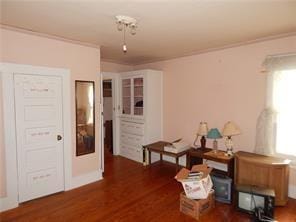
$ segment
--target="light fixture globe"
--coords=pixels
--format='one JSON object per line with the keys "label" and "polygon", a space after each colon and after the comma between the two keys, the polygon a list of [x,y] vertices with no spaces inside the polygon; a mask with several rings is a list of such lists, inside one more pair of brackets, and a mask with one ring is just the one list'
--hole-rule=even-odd
{"label": "light fixture globe", "polygon": [[123,52],[126,53],[127,51],[127,47],[125,43],[123,46]]}
{"label": "light fixture globe", "polygon": [[131,17],[122,15],[119,15],[115,16],[118,31],[123,31],[123,45],[122,49],[124,53],[127,53],[126,36],[126,29],[129,29],[131,35],[135,35],[136,33],[137,24],[137,20]]}
{"label": "light fixture globe", "polygon": [[121,21],[117,21],[117,27],[118,31],[122,31],[123,29],[123,22]]}

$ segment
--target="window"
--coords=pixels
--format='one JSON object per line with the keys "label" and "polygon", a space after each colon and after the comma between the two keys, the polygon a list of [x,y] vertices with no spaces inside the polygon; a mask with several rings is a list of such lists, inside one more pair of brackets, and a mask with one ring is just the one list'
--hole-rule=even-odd
{"label": "window", "polygon": [[282,55],[268,56],[263,63],[263,69],[266,76],[267,83],[266,102],[264,110],[261,113],[258,119],[256,129],[256,141],[255,152],[260,154],[271,155],[288,156],[289,159],[294,159],[296,164],[296,135],[294,135],[296,131],[296,58],[296,54],[288,54],[286,55]]}
{"label": "window", "polygon": [[296,129],[296,69],[289,70],[283,70],[274,72],[273,83],[272,101],[275,111],[277,112],[276,119],[275,151],[277,153],[296,156],[296,135],[295,137]]}

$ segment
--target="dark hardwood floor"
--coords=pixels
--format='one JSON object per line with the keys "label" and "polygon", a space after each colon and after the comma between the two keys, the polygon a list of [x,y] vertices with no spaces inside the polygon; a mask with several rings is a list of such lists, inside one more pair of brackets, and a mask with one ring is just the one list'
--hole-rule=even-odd
{"label": "dark hardwood floor", "polygon": [[[175,170],[175,166],[169,163],[157,163],[145,168],[140,164],[121,157],[114,157],[111,155],[106,155],[105,175],[103,180],[69,191],[34,200],[21,204],[18,208],[4,212],[0,216],[0,221],[20,221],[24,222],[41,221],[49,221],[53,222],[62,221],[139,221],[143,222],[150,221],[182,221],[186,222],[197,221],[179,212],[179,195],[182,190],[181,184],[174,180]],[[251,221],[248,215],[237,211],[230,205],[216,202],[216,208],[209,213],[201,217],[200,222],[206,222],[210,221],[221,222],[225,221],[246,222]],[[296,200],[290,199],[286,207],[277,207],[275,214],[278,221],[296,222]]]}

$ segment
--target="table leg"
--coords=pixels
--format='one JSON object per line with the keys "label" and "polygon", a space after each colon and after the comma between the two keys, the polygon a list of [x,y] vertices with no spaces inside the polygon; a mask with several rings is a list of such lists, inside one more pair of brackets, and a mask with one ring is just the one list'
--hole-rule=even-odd
{"label": "table leg", "polygon": [[160,152],[160,162],[164,161],[163,160],[163,156]]}
{"label": "table leg", "polygon": [[190,169],[190,163],[191,161],[189,153],[187,153],[186,156],[186,168],[189,169]]}
{"label": "table leg", "polygon": [[149,166],[151,163],[151,152],[152,151],[148,150],[148,154]]}
{"label": "table leg", "polygon": [[176,171],[180,170],[179,169],[179,157],[176,157]]}

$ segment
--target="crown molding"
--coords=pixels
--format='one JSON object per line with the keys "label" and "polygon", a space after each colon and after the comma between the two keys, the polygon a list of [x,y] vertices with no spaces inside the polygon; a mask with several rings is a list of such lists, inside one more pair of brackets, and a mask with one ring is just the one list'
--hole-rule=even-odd
{"label": "crown molding", "polygon": [[62,37],[55,35],[47,34],[38,32],[31,30],[21,28],[14,26],[4,24],[0,23],[0,28],[4,29],[21,33],[28,34],[41,37],[47,38],[55,40],[63,41],[69,43],[80,45],[88,47],[100,49],[100,45],[84,42],[78,40],[70,39]]}
{"label": "crown molding", "polygon": [[[172,56],[164,57],[160,59],[153,59],[141,62],[125,62],[111,59],[107,59],[101,58],[101,61],[124,65],[133,66],[144,65],[146,64],[159,62],[177,59],[180,58],[208,53],[222,50],[249,45],[262,42],[267,41],[283,38],[294,36],[296,36],[296,32],[288,32],[290,33],[285,33],[278,35],[274,35],[266,37],[254,39],[255,40],[250,40],[227,45],[224,46],[211,48],[203,50],[199,50],[187,53],[183,53],[182,55],[176,56]],[[0,28],[27,34],[58,40],[74,44],[100,49],[100,45],[89,43],[71,39],[65,38],[59,36],[42,33],[13,26],[7,25],[0,23]]]}
{"label": "crown molding", "polygon": [[281,35],[276,35],[260,38],[255,39],[237,43],[226,45],[224,46],[211,48],[203,50],[200,50],[188,53],[184,53],[183,55],[177,56],[168,57],[164,57],[160,59],[151,60],[143,62],[137,63],[133,63],[133,66],[144,65],[146,64],[159,62],[177,59],[180,58],[203,54],[218,51],[233,48],[244,46],[267,41],[284,38],[296,36],[296,32],[288,32],[290,33],[279,34]]}
{"label": "crown molding", "polygon": [[116,60],[111,59],[107,59],[101,58],[101,62],[113,63],[121,65],[134,66],[134,64],[132,63],[124,62]]}

